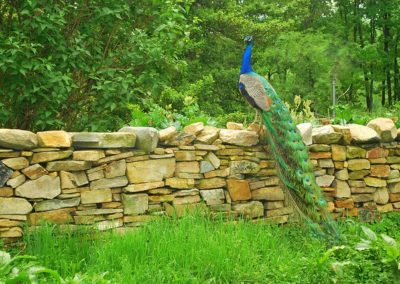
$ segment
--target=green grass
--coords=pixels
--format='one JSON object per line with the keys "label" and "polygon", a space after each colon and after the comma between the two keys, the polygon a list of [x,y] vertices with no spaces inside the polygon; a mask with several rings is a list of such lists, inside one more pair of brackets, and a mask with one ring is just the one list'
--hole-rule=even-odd
{"label": "green grass", "polygon": [[[48,225],[27,235],[25,254],[36,256],[41,264],[59,272],[62,277],[68,279],[73,283],[100,283],[109,279],[113,283],[275,283],[333,283],[334,279],[342,283],[375,283],[394,279],[389,266],[380,265],[380,257],[372,254],[370,262],[368,256],[360,255],[358,262],[348,268],[345,274],[336,273],[331,267],[333,262],[344,261],[359,257],[350,249],[339,249],[331,253],[323,241],[310,237],[305,229],[292,224],[281,226],[251,223],[242,220],[236,223],[213,220],[199,216],[187,216],[179,220],[171,219],[163,219],[151,223],[146,227],[123,234],[109,232],[105,233],[96,233],[89,231],[61,232],[57,227]],[[400,234],[400,214],[391,214],[379,223],[367,225],[379,233],[385,233],[399,240]],[[360,224],[352,221],[340,224],[347,246],[351,247],[360,240],[361,233]],[[83,282],[75,282],[71,280],[77,274],[81,276]]]}

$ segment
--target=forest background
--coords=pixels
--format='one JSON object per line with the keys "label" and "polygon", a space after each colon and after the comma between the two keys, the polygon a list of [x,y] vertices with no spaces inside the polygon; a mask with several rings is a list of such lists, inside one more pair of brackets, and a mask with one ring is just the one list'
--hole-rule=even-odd
{"label": "forest background", "polygon": [[[362,123],[375,116],[398,116],[400,112],[399,62],[400,0],[172,0],[168,1],[100,0],[2,0],[0,4],[0,127],[36,130],[61,129],[72,131],[111,131],[127,124],[165,127],[172,124],[179,127],[198,121],[221,126],[230,120],[247,123],[254,114],[237,90],[237,82],[244,45],[243,37],[249,33],[256,39],[253,55],[254,69],[269,80],[283,100],[290,104],[300,120],[322,117],[332,118],[334,109],[340,121]],[[332,109],[332,84],[336,82],[337,106]]]}

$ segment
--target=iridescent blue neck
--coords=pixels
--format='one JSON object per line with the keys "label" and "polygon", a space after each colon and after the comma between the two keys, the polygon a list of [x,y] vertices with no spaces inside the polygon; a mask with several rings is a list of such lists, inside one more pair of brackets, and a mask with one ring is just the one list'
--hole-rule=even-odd
{"label": "iridescent blue neck", "polygon": [[249,72],[253,72],[253,70],[251,64],[251,49],[253,45],[253,43],[249,43],[251,44],[248,44],[243,55],[241,70],[240,69],[240,74],[248,73]]}

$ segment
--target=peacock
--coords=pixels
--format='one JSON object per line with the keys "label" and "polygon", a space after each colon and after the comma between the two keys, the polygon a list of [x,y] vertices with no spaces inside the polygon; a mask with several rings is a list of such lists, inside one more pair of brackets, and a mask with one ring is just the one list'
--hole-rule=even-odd
{"label": "peacock", "polygon": [[321,189],[317,184],[315,178],[312,165],[309,159],[308,150],[302,140],[301,136],[297,131],[296,126],[288,110],[273,88],[266,79],[253,71],[251,63],[251,52],[253,45],[253,39],[250,35],[245,37],[246,48],[244,52],[238,85],[241,93],[256,111],[256,119],[259,112],[266,130],[266,139],[271,148],[277,164],[278,174],[283,184],[285,194],[290,204],[295,210],[296,216],[310,227],[312,232],[330,239],[334,238],[338,238],[339,234],[336,224],[333,220],[330,213]]}

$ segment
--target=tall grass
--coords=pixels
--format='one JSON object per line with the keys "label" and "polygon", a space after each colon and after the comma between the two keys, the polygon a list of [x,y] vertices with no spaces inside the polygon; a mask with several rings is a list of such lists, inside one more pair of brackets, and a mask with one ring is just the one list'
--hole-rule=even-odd
{"label": "tall grass", "polygon": [[319,264],[318,260],[326,249],[323,244],[317,240],[309,238],[307,233],[298,227],[284,226],[280,227],[266,224],[254,224],[242,220],[236,223],[220,220],[211,220],[202,216],[187,216],[181,219],[163,219],[154,222],[139,230],[127,232],[123,235],[111,232],[100,234],[91,233],[87,231],[61,232],[56,227],[48,225],[26,236],[27,245],[26,253],[37,256],[43,265],[56,270],[64,277],[80,273],[95,275],[107,272],[105,278],[117,283],[211,283],[234,282],[285,283],[313,283],[317,282],[330,283],[322,278],[332,272],[325,265]]}

